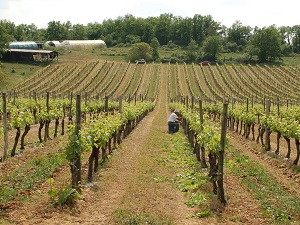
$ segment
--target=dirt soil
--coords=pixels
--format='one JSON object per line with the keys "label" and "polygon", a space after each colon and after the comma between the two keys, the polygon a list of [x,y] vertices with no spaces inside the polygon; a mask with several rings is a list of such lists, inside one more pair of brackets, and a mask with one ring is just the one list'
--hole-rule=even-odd
{"label": "dirt soil", "polygon": [[[243,185],[238,177],[231,173],[225,173],[225,196],[227,200],[227,204],[225,208],[215,205],[210,207],[218,209],[213,215],[203,218],[194,217],[197,208],[191,208],[184,204],[188,200],[186,196],[176,188],[171,181],[161,182],[156,182],[154,178],[158,176],[175,177],[179,170],[171,169],[156,162],[161,155],[167,154],[164,150],[164,145],[170,144],[170,136],[167,132],[166,123],[169,112],[167,104],[167,85],[165,76],[161,81],[159,100],[155,109],[147,116],[143,120],[112,154],[107,167],[100,170],[94,178],[93,182],[83,188],[83,199],[78,202],[74,208],[56,208],[51,206],[47,192],[50,188],[47,182],[42,183],[38,188],[30,193],[30,199],[26,201],[13,203],[10,207],[6,216],[6,220],[0,220],[4,224],[16,224],[20,225],[41,224],[73,225],[78,224],[92,225],[99,224],[115,224],[114,213],[120,210],[130,210],[136,213],[144,213],[161,218],[167,218],[177,225],[216,224],[271,224],[263,217],[260,204]],[[287,190],[300,196],[299,186],[300,182],[299,176],[295,175],[288,168],[289,162],[275,159],[266,154],[260,153],[260,146],[252,141],[244,139],[234,132],[230,132],[230,142],[232,146],[264,166],[268,172],[278,180]],[[9,160],[1,165],[1,170],[4,172],[14,165],[19,164],[41,153],[36,149],[32,149],[19,156]],[[53,176],[56,182],[62,184],[70,181],[70,168],[66,165],[58,170]],[[44,148],[54,148],[59,144],[55,140]],[[83,168],[85,174],[87,169],[85,164]],[[184,135],[182,131],[179,135]],[[48,152],[44,149],[43,152]]]}

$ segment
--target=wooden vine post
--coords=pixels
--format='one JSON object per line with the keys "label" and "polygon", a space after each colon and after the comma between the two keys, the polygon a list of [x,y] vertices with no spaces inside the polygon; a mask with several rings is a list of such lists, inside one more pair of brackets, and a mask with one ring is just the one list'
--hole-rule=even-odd
{"label": "wooden vine post", "polygon": [[4,148],[3,161],[5,161],[8,156],[8,131],[7,114],[6,98],[6,94],[4,93],[2,93],[2,100],[3,106],[2,104],[3,116],[3,125],[4,141]]}
{"label": "wooden vine post", "polygon": [[[117,137],[117,140],[118,146],[121,142],[121,136],[124,129],[124,124],[122,124],[120,128],[119,126]],[[122,96],[120,96],[119,99],[119,113],[122,113]]]}
{"label": "wooden vine post", "polygon": [[[230,121],[230,130],[232,130],[233,132],[234,128],[234,116],[231,116]],[[231,100],[232,105],[231,103],[231,109],[233,113],[234,109],[235,100],[233,97]]]}
{"label": "wooden vine post", "polygon": [[[71,170],[72,176],[72,187],[76,189],[77,190],[79,190],[79,183],[81,180],[81,149],[75,149],[74,150],[74,161],[70,163]],[[81,120],[81,106],[80,108],[81,102],[80,95],[77,95],[76,102],[76,115],[75,130],[75,134],[78,138],[79,140],[79,135]],[[80,148],[80,146],[76,146],[78,147]]]}
{"label": "wooden vine post", "polygon": [[221,137],[220,144],[221,148],[219,154],[218,167],[217,192],[217,198],[221,203],[226,204],[226,200],[225,198],[223,182],[224,168],[224,155],[226,143],[226,129],[227,125],[228,109],[228,103],[224,103],[223,106],[223,112],[221,128]]}
{"label": "wooden vine post", "polygon": [[[48,117],[47,118],[45,121],[45,125],[44,138],[44,142],[46,142],[49,138],[50,140],[49,135],[49,134],[50,118]],[[46,94],[46,110],[47,114],[49,117],[49,100],[50,96],[48,91]]]}
{"label": "wooden vine post", "polygon": [[70,101],[69,113],[68,111],[69,115],[68,113],[69,120],[69,124],[72,124],[72,109],[73,97],[73,93],[71,92],[69,97]]}
{"label": "wooden vine post", "polygon": [[[265,128],[265,135],[266,133],[265,140],[265,145],[266,143],[265,149],[266,151],[270,151],[271,150],[270,141],[270,131],[267,125]],[[270,114],[270,105],[271,107],[270,99],[267,99],[266,102],[266,106],[265,111],[266,109],[266,114],[267,120]]]}
{"label": "wooden vine post", "polygon": [[109,108],[108,110],[109,106],[108,105],[108,96],[105,96],[105,100],[104,104],[105,108],[105,113],[107,117],[108,114]]}
{"label": "wooden vine post", "polygon": [[[200,154],[199,158],[201,163],[201,167],[203,168],[207,168],[206,158],[205,154],[205,150],[204,146],[200,146]],[[200,129],[202,133],[204,120],[203,107],[202,100],[200,98],[199,103],[199,109],[200,125]]]}

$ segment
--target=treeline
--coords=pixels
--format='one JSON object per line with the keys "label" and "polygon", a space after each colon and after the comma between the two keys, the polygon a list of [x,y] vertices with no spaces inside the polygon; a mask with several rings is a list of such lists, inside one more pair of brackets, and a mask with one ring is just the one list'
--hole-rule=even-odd
{"label": "treeline", "polygon": [[[186,17],[175,16],[171,14],[162,14],[156,17],[141,18],[128,14],[113,20],[113,19],[104,20],[102,23],[96,22],[85,25],[81,24],[73,24],[69,21],[63,23],[59,21],[49,21],[47,28],[38,29],[34,24],[21,24],[16,26],[13,22],[5,20],[0,20],[0,38],[2,41],[0,48],[3,49],[3,44],[12,41],[36,41],[59,40],[68,40],[72,39],[77,40],[95,40],[100,39],[105,41],[108,47],[117,46],[130,46],[133,44],[143,42],[150,44],[155,39],[161,45],[166,45],[171,48],[176,46],[187,48],[192,45],[193,49],[201,48],[202,52],[187,56],[189,62],[198,58],[215,60],[219,52],[246,52],[249,60],[254,55],[258,56],[259,61],[268,61],[293,53],[300,53],[300,25],[296,25],[292,27],[286,26],[278,27],[274,26],[260,28],[247,26],[238,21],[227,27],[216,21],[210,15],[204,16],[196,14],[192,18]],[[211,45],[217,46],[215,52],[208,51]]]}

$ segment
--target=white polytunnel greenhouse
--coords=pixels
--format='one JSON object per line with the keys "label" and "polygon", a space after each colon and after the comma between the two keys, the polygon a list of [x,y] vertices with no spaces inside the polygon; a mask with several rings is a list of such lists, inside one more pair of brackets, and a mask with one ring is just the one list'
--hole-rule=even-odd
{"label": "white polytunnel greenhouse", "polygon": [[61,45],[61,47],[72,50],[90,49],[102,48],[106,48],[106,45],[104,41],[102,40],[65,40],[60,43]]}
{"label": "white polytunnel greenhouse", "polygon": [[32,41],[25,41],[23,42],[12,42],[9,44],[9,48],[12,49],[29,49],[36,50],[40,49],[39,45],[36,42]]}
{"label": "white polytunnel greenhouse", "polygon": [[105,48],[106,46],[105,42],[102,40],[66,40],[62,42],[62,46],[69,49],[78,49],[76,50],[85,49],[101,48]]}

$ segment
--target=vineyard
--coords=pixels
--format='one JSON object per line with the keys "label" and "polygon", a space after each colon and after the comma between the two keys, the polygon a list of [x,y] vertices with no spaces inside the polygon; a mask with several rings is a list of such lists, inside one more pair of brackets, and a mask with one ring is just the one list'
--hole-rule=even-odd
{"label": "vineyard", "polygon": [[270,99],[274,102],[280,100],[282,105],[289,102],[299,104],[299,67],[286,66],[248,65],[226,65],[206,66],[174,64],[134,64],[121,62],[97,61],[77,64],[50,65],[38,72],[35,76],[19,85],[13,90],[17,95],[30,97],[33,93],[44,93],[48,91],[55,95],[63,95],[71,93],[86,94],[89,96],[108,96],[113,97],[124,96],[131,97],[137,95],[142,95],[147,98],[155,98],[158,91],[158,81],[162,74],[167,76],[169,84],[168,87],[169,98],[175,98],[179,96],[205,100],[221,102],[225,95],[242,102],[246,99],[251,99],[260,103],[264,99]]}
{"label": "vineyard", "polygon": [[[2,94],[1,107],[0,147],[4,150],[1,158],[0,211],[4,223],[37,224],[43,221],[47,224],[80,224],[134,224],[118,221],[118,216],[111,216],[123,204],[125,212],[119,209],[119,213],[128,213],[127,209],[160,217],[159,221],[151,224],[296,224],[300,219],[299,165],[300,149],[299,143],[300,137],[300,68],[291,66],[245,65],[215,65],[201,66],[193,64],[159,64],[155,63],[139,64],[101,60],[83,62],[50,64],[37,71],[31,78],[20,83],[13,89]],[[169,185],[175,172],[192,164],[195,170],[181,181],[187,186],[181,188],[190,198],[186,200]],[[172,135],[167,133],[167,123],[168,113],[175,108],[179,109],[183,119],[181,133]],[[225,199],[221,200],[222,206],[207,206],[221,204],[207,193],[219,193],[220,175],[214,168],[220,166],[220,154],[223,150],[225,154],[224,173]],[[172,155],[176,149],[188,149],[191,159],[189,165],[179,166],[180,162],[171,162],[176,156],[166,156],[167,147]],[[154,188],[144,186],[129,175],[141,176],[161,169],[162,173],[149,181]],[[221,125],[222,119],[227,130],[225,143],[221,144]],[[37,209],[34,202],[38,202],[44,208],[50,205],[59,206],[63,211],[52,209]],[[64,205],[73,205],[80,204],[73,216]],[[149,163],[146,158],[157,166],[141,171]],[[175,168],[163,176],[163,172],[170,164]],[[115,197],[105,190],[110,187],[116,191]],[[82,185],[82,196],[73,191]],[[97,206],[96,195],[100,198],[103,206]],[[158,190],[163,189],[168,193],[164,198]],[[118,203],[118,197],[131,203]],[[139,167],[139,159],[146,160]],[[264,189],[258,193],[255,187]],[[36,210],[27,212],[26,207]],[[180,211],[176,217],[173,210]],[[95,214],[101,210],[103,215]],[[91,213],[93,219],[87,219]],[[19,216],[12,216],[21,211]],[[118,181],[110,181],[115,177]],[[120,160],[120,165],[114,164]],[[37,218],[31,220],[34,214]]]}

